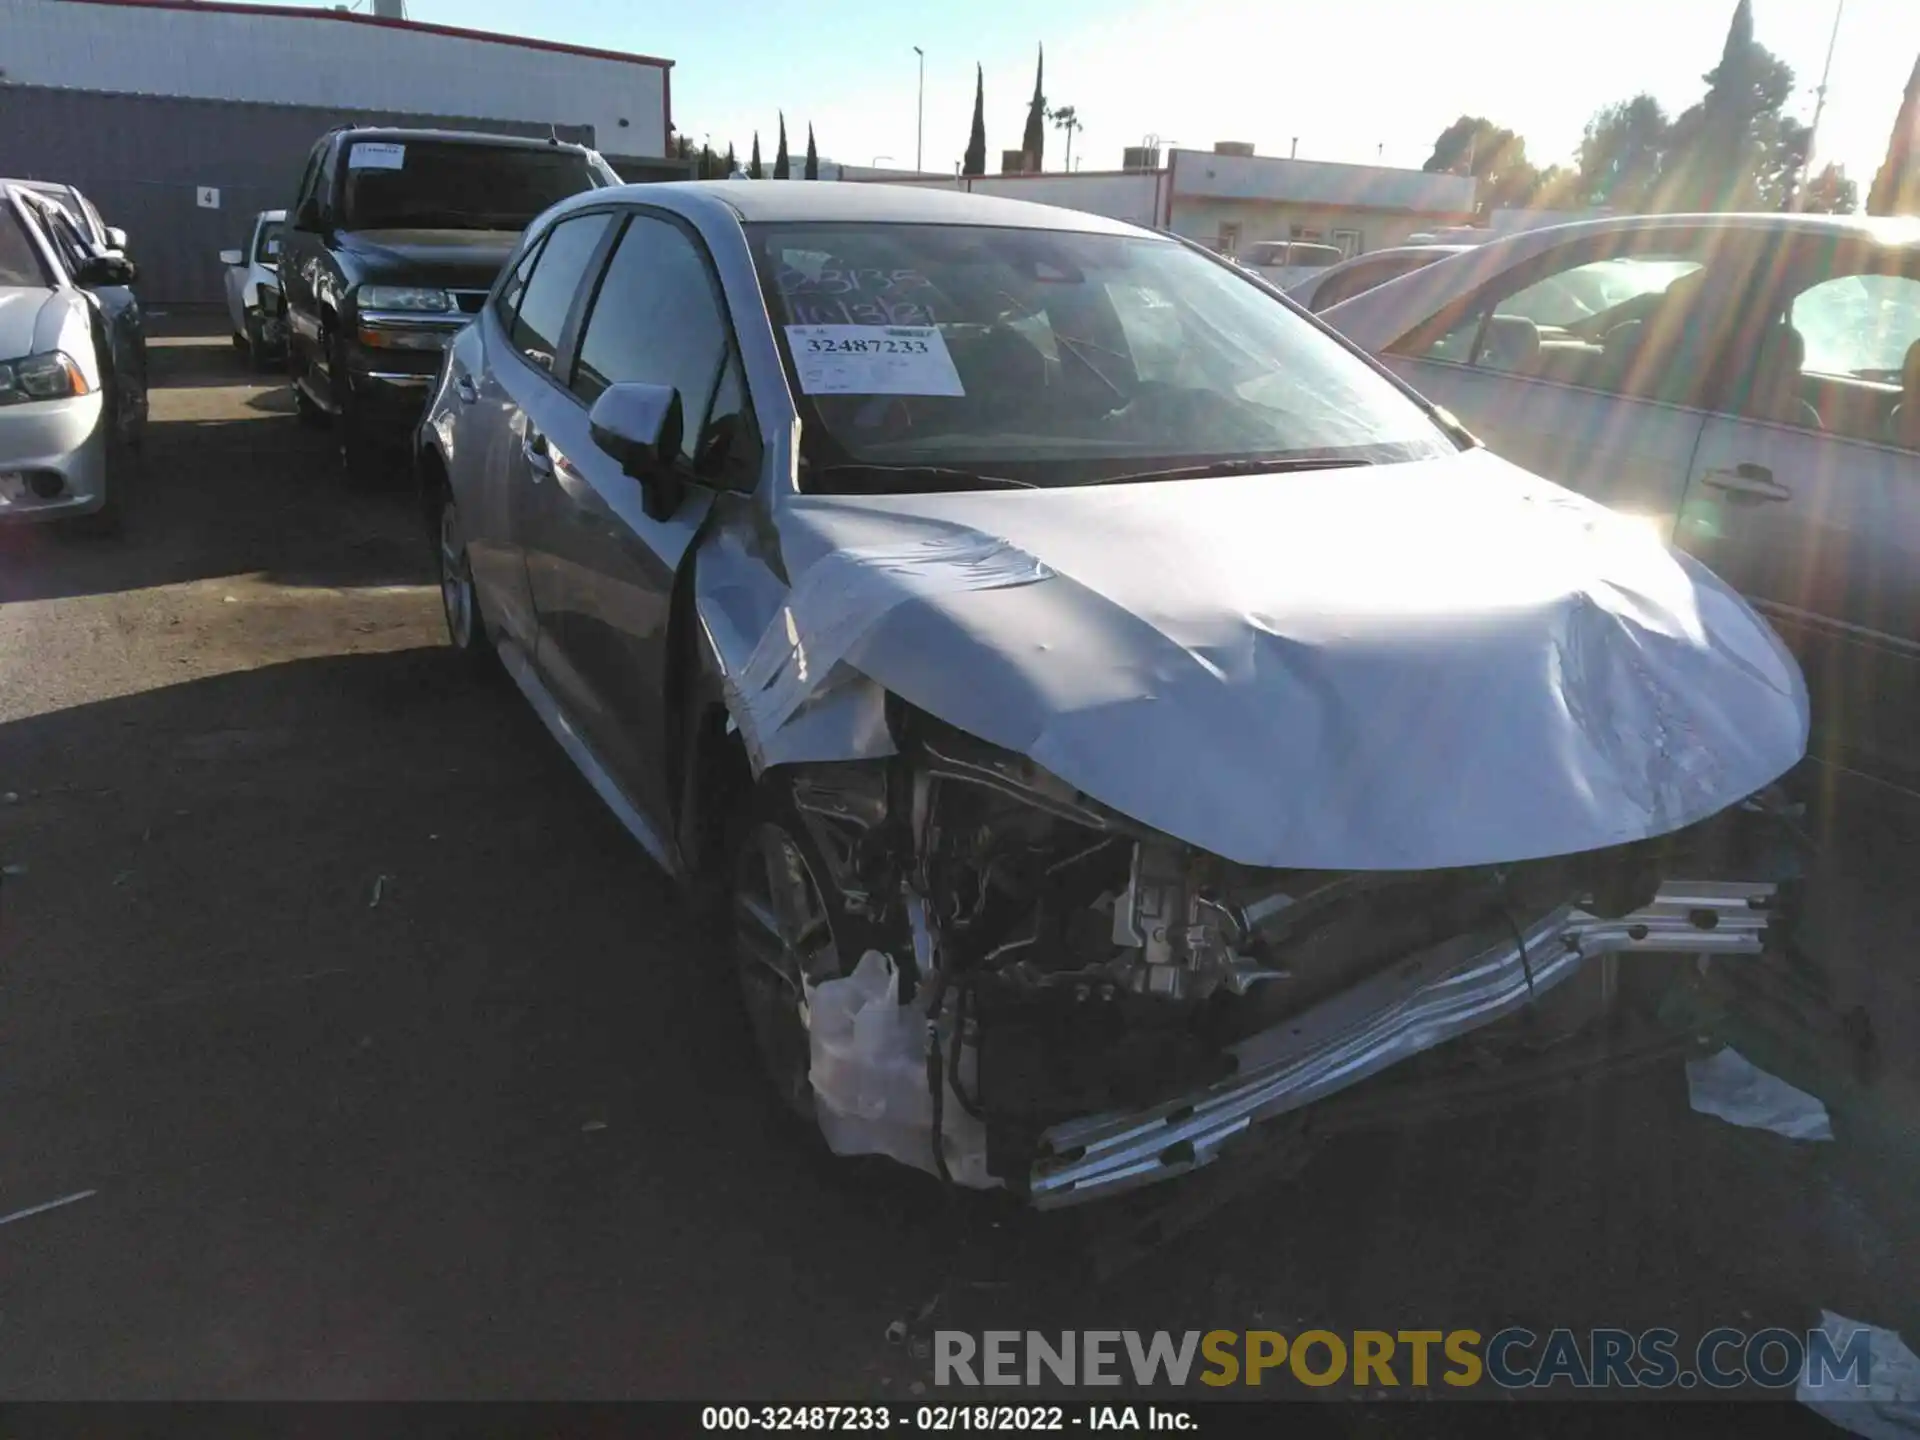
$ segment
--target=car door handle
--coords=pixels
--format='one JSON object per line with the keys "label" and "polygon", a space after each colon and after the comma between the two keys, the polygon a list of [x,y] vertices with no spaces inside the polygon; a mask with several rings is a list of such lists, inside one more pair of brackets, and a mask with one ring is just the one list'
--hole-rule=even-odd
{"label": "car door handle", "polygon": [[458,399],[465,404],[474,404],[478,398],[478,392],[477,387],[471,376],[465,373],[461,373],[455,377],[454,388]]}
{"label": "car door handle", "polygon": [[553,464],[545,436],[531,432],[523,439],[522,453],[535,484],[553,475]]}
{"label": "car door handle", "polygon": [[1775,480],[1771,469],[1761,465],[1743,462],[1731,468],[1709,469],[1702,476],[1702,484],[1757,502],[1768,501],[1785,501],[1791,498],[1792,490]]}

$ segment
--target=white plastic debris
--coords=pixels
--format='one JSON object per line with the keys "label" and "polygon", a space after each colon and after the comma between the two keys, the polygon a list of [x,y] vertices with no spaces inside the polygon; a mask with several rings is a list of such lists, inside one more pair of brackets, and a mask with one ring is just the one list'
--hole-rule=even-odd
{"label": "white plastic debris", "polygon": [[[927,1073],[926,988],[906,1005],[899,1004],[899,975],[890,957],[868,950],[848,976],[813,987],[809,995],[810,1073],[818,1122],[831,1150],[841,1155],[880,1154],[934,1173],[931,1145],[933,1120]],[[974,1188],[993,1188],[1001,1183],[986,1172],[985,1128],[965,1111],[949,1085],[943,1100],[944,1156],[954,1182]]]}
{"label": "white plastic debris", "polygon": [[377,908],[381,903],[389,877],[383,873],[376,877],[368,909]]}
{"label": "white plastic debris", "polygon": [[0,1225],[6,1225],[33,1216],[64,1207],[98,1194],[96,1189],[88,1189],[0,1216]]}
{"label": "white plastic debris", "polygon": [[1920,1361],[1897,1333],[1868,1325],[1822,1310],[1821,1329],[1830,1337],[1836,1355],[1846,1355],[1848,1341],[1856,1332],[1865,1331],[1869,1337],[1870,1352],[1864,1384],[1850,1372],[1837,1376],[1821,1373],[1815,1385],[1804,1372],[1796,1389],[1796,1399],[1838,1427],[1870,1440],[1913,1440],[1920,1435]]}
{"label": "white plastic debris", "polygon": [[1710,1057],[1688,1060],[1686,1067],[1692,1109],[1739,1126],[1767,1130],[1790,1139],[1828,1142],[1834,1138],[1827,1109],[1819,1099],[1758,1068],[1732,1048],[1725,1048]]}

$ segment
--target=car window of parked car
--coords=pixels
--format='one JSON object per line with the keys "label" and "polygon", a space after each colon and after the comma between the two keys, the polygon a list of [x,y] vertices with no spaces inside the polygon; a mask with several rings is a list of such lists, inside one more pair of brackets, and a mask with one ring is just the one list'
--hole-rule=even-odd
{"label": "car window of parked car", "polygon": [[568,314],[611,217],[606,211],[562,220],[553,226],[541,248],[514,312],[510,333],[515,346],[532,363],[552,372]]}
{"label": "car window of parked car", "polygon": [[[1709,370],[1711,336],[1690,323],[1710,265],[1720,269],[1719,259],[1705,242],[1668,243],[1651,248],[1634,236],[1624,238],[1632,251],[1596,258],[1594,241],[1575,242],[1564,252],[1490,280],[1441,334],[1415,332],[1408,342],[1391,348],[1404,355],[1675,403],[1693,403]],[[1730,248],[1725,269],[1745,265]]]}
{"label": "car window of parked car", "polygon": [[354,141],[346,151],[341,224],[347,229],[440,228],[521,230],[555,203],[600,185],[599,177],[582,151],[560,148],[538,148],[413,139],[368,139]]}
{"label": "car window of parked car", "polygon": [[301,178],[295,194],[294,206],[288,214],[297,215],[299,208],[309,196],[318,192],[316,184],[323,158],[329,146],[329,142],[324,140],[314,146],[302,171]]}
{"label": "car window of parked car", "polygon": [[43,287],[49,283],[42,257],[13,206],[0,197],[0,285],[28,287]]}
{"label": "car window of parked car", "polygon": [[1427,258],[1395,257],[1369,263],[1363,262],[1323,279],[1312,295],[1309,307],[1316,315],[1336,304],[1431,262]]}
{"label": "car window of parked car", "polygon": [[56,206],[49,206],[42,213],[46,230],[60,254],[62,262],[70,276],[76,276],[91,254],[91,244],[81,233],[78,226],[64,210]]}
{"label": "car window of parked car", "polygon": [[502,284],[493,302],[495,313],[503,329],[511,334],[518,308],[546,238],[544,233],[535,237],[526,248]]}
{"label": "car window of parked car", "polygon": [[1920,449],[1920,273],[1857,273],[1818,278],[1793,297],[1785,320],[1801,352],[1799,397],[1819,415],[1822,428],[1850,437]]}
{"label": "car window of parked car", "polygon": [[750,225],[759,275],[802,412],[804,457],[815,475],[848,466],[970,466],[1044,486],[1224,463],[1385,463],[1452,453],[1455,447],[1435,421],[1380,371],[1236,269],[1161,237],[1030,229],[867,223]]}
{"label": "car window of parked car", "polygon": [[260,263],[271,266],[278,257],[283,222],[275,220],[261,222],[256,240],[254,259]]}
{"label": "car window of parked car", "polygon": [[617,243],[585,322],[571,389],[589,405],[611,384],[641,382],[673,386],[680,394],[683,410],[683,458],[692,461],[705,429],[708,407],[729,343],[730,330],[718,286],[695,240],[671,222],[636,214]]}

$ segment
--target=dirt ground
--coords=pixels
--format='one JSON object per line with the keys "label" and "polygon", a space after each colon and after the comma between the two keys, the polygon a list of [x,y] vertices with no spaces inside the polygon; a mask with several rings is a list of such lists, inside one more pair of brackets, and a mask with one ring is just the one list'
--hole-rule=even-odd
{"label": "dirt ground", "polygon": [[[1678,1066],[1475,1120],[1430,1121],[1330,1141],[1298,1176],[1256,1187],[1101,1284],[1068,1263],[1102,1247],[1103,1220],[954,1206],[921,1176],[819,1157],[767,1107],[713,947],[510,688],[476,686],[446,651],[425,536],[407,495],[347,493],[326,435],[297,427],[285,390],[250,375],[225,338],[178,322],[153,342],[157,381],[148,462],[117,541],[4,531],[0,539],[0,1129],[0,1215],[92,1192],[0,1227],[0,1396],[27,1398],[905,1398],[931,1367],[887,1328],[943,1294],[934,1322],[969,1329],[1501,1328],[1809,1325],[1822,1307],[1915,1333],[1916,1200],[1876,1153],[1853,1142],[1801,1145],[1692,1114]],[[1920,798],[1829,772],[1812,822],[1825,846],[1814,893],[1821,955],[1839,995],[1873,1014],[1891,1070],[1886,1104],[1910,1121],[1920,925]]]}

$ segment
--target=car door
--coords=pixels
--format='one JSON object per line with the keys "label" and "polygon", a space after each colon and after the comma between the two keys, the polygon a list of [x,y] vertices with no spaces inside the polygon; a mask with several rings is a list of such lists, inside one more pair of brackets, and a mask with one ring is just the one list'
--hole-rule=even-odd
{"label": "car door", "polygon": [[520,449],[525,417],[508,384],[519,357],[512,336],[521,303],[548,232],[528,236],[519,255],[510,261],[492,297],[476,323],[458,336],[447,352],[448,380],[458,408],[457,429],[449,452],[450,478],[459,503],[471,570],[484,613],[531,659],[537,648],[538,627],[527,579],[524,549],[518,527],[527,479]]}
{"label": "car door", "polygon": [[309,199],[319,199],[324,205],[327,191],[322,177],[331,173],[327,163],[332,140],[323,138],[311,151],[283,233],[278,268],[288,327],[287,341],[290,371],[296,378],[317,362],[324,365],[320,342],[320,326],[315,281],[322,254],[322,238],[317,231],[300,228],[301,210]]}
{"label": "car door", "polygon": [[120,405],[119,422],[129,433],[147,411],[145,343],[143,321],[137,299],[128,285],[83,285],[78,278],[91,259],[102,252],[97,249],[66,210],[55,203],[40,206],[41,219],[69,275],[74,277],[98,318],[109,353],[102,357],[116,380]]}
{"label": "car door", "polygon": [[[1791,329],[1801,357],[1797,391],[1766,407],[1728,402],[1705,425],[1675,540],[1760,605],[1801,661],[1812,700],[1816,752],[1879,771],[1920,772],[1920,422],[1920,337],[1920,260],[1893,252],[1876,256],[1825,243],[1783,269],[1785,296],[1754,303]],[[1749,374],[1737,394],[1749,398],[1756,379]]]}
{"label": "car door", "polygon": [[[676,573],[712,503],[712,486],[731,483],[714,473],[719,465],[752,477],[757,447],[724,299],[705,248],[690,229],[664,213],[641,210],[624,218],[579,326],[579,340],[565,360],[565,393],[556,388],[532,414],[540,433],[529,481],[534,505],[526,535],[529,575],[541,627],[541,666],[580,718],[595,749],[629,796],[663,833],[669,830],[675,786],[665,763],[667,719],[664,702],[672,592]],[[681,451],[667,479],[642,485],[592,442],[589,407],[609,385],[639,382],[670,386],[680,394],[683,416]],[[715,437],[732,437],[732,450],[715,448]]]}
{"label": "car door", "polygon": [[1700,316],[1721,291],[1705,283],[1703,267],[1745,274],[1750,267],[1737,241],[1668,230],[1653,234],[1612,234],[1573,241],[1495,275],[1388,347],[1385,362],[1421,393],[1461,418],[1495,453],[1609,506],[1670,524],[1679,507],[1704,418],[1696,388],[1707,376],[1694,361]]}

